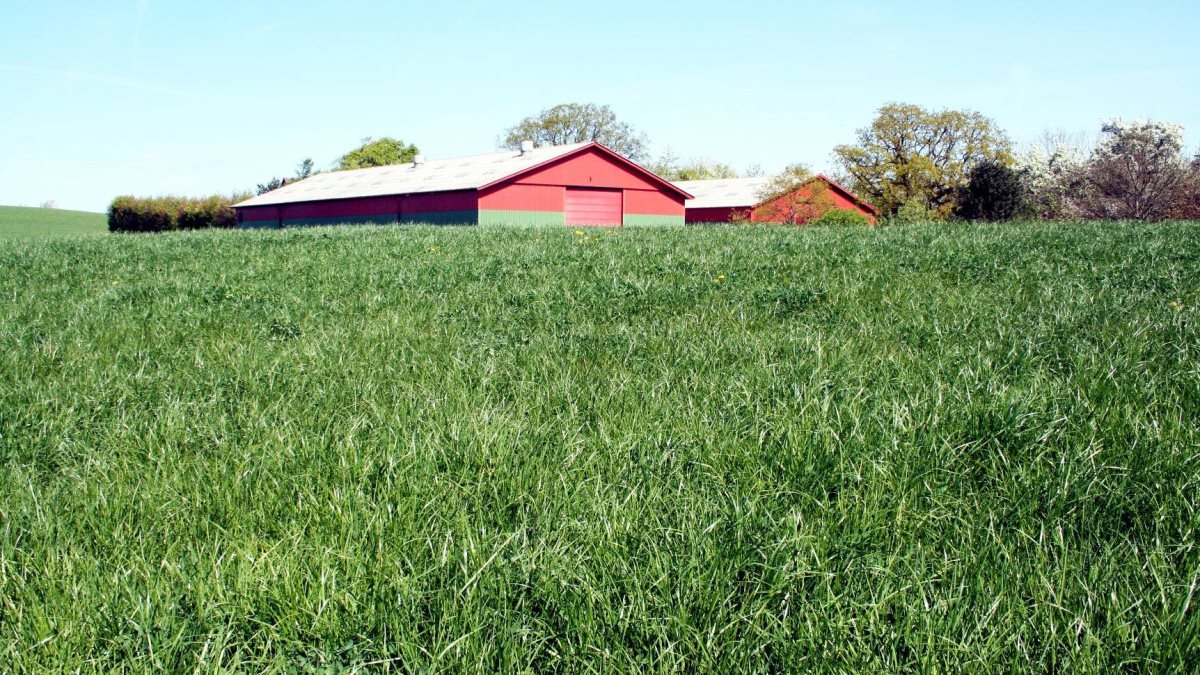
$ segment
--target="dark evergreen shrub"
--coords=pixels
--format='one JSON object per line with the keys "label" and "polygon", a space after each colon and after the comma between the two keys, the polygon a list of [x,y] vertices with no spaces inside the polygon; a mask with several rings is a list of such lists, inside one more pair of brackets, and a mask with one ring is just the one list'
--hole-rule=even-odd
{"label": "dark evergreen shrub", "polygon": [[989,160],[982,163],[971,172],[968,185],[959,192],[956,216],[964,219],[995,222],[1011,220],[1022,213],[1027,205],[1027,192],[1021,173],[999,162]]}

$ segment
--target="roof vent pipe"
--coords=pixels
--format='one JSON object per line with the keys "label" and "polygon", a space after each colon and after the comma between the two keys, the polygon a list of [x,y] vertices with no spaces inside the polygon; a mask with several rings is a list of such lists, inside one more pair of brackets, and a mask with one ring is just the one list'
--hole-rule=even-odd
{"label": "roof vent pipe", "polygon": [[426,160],[424,154],[416,154],[413,159],[413,167],[416,167],[425,163]]}
{"label": "roof vent pipe", "polygon": [[534,149],[534,144],[532,140],[523,140],[520,144],[520,153],[522,156],[530,152]]}

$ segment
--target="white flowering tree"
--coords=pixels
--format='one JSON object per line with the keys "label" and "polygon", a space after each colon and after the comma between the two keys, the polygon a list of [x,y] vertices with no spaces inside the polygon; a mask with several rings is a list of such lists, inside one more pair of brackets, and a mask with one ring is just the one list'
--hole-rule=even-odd
{"label": "white flowering tree", "polygon": [[693,158],[687,162],[683,161],[668,147],[661,157],[648,165],[653,172],[670,181],[683,181],[739,178],[737,171],[730,165],[705,158]]}
{"label": "white flowering tree", "polygon": [[1062,134],[1047,134],[1017,159],[1017,168],[1025,177],[1029,195],[1029,205],[1038,218],[1054,220],[1078,218],[1084,215],[1078,200],[1085,187],[1087,153],[1082,147],[1081,140]]}
{"label": "white flowering tree", "polygon": [[1183,151],[1183,128],[1175,124],[1147,121],[1125,122],[1118,118],[1102,124],[1100,139],[1090,152],[1084,151],[1077,140],[1060,134],[1045,137],[1018,160],[1025,173],[1034,210],[1039,217],[1051,219],[1093,218],[1104,219],[1159,220],[1182,215],[1196,183],[1194,170],[1189,165]]}
{"label": "white flowering tree", "polygon": [[1090,193],[1085,202],[1086,214],[1092,217],[1143,220],[1160,220],[1173,216],[1184,196],[1183,191],[1189,180],[1190,169],[1183,151],[1183,128],[1176,124],[1147,121],[1124,122],[1117,118],[1103,125],[1101,138],[1093,152],[1089,162],[1087,178]]}

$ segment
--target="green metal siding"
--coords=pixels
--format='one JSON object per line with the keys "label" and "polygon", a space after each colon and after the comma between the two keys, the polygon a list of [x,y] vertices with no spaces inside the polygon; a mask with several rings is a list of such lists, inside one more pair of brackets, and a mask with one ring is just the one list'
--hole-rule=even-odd
{"label": "green metal siding", "polygon": [[627,226],[637,227],[642,226],[683,226],[685,219],[684,215],[629,214],[624,214],[624,224]]}
{"label": "green metal siding", "polygon": [[563,212],[547,211],[493,210],[480,210],[479,215],[479,224],[484,225],[537,226],[554,226],[561,227],[565,226],[565,216]]}

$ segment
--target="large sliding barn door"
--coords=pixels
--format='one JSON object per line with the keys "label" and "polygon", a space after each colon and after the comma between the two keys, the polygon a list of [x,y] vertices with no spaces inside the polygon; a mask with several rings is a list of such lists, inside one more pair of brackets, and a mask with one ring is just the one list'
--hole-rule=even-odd
{"label": "large sliding barn door", "polygon": [[612,226],[622,226],[623,198],[622,190],[579,188],[567,187],[566,191],[565,204],[565,220],[567,226],[597,225]]}

